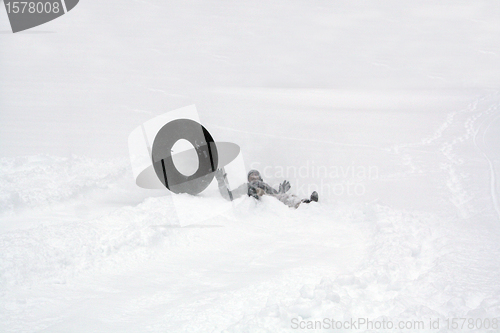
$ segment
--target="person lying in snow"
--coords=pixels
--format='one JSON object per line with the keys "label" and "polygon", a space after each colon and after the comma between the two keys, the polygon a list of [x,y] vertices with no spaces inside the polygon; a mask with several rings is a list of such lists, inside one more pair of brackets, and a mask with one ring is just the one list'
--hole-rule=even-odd
{"label": "person lying in snow", "polygon": [[226,175],[222,169],[218,169],[215,174],[216,180],[217,178],[220,193],[226,200],[233,200],[246,194],[253,197],[259,201],[261,196],[266,195],[273,196],[288,206],[296,208],[302,203],[309,203],[313,201],[318,202],[318,194],[315,190],[311,195],[309,199],[300,199],[295,195],[286,193],[291,187],[290,183],[286,180],[279,185],[279,190],[277,191],[268,184],[264,182],[257,170],[251,170],[247,175],[248,182],[247,184],[243,184],[234,190],[230,191],[227,187]]}

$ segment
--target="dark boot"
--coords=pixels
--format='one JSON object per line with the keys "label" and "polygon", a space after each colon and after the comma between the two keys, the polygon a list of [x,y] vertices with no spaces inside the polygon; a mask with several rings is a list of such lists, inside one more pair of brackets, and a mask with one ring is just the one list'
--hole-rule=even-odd
{"label": "dark boot", "polygon": [[318,202],[318,193],[315,191],[311,194],[310,199],[303,199],[302,201],[303,203]]}

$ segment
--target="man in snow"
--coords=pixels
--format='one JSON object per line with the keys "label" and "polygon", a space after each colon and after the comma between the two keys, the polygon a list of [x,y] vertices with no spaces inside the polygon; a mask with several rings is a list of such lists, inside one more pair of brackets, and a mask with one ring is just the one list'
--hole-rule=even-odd
{"label": "man in snow", "polygon": [[318,194],[315,190],[311,195],[309,199],[301,199],[294,195],[288,194],[286,193],[291,187],[290,183],[286,180],[281,183],[278,191],[271,187],[271,186],[264,182],[257,170],[252,170],[249,172],[247,178],[249,183],[240,185],[239,187],[231,191],[227,187],[226,175],[222,169],[218,169],[215,174],[219,186],[219,190],[221,194],[225,199],[230,200],[246,195],[251,196],[260,201],[261,196],[266,195],[273,196],[288,206],[296,208],[302,203],[309,203],[313,201],[318,202]]}

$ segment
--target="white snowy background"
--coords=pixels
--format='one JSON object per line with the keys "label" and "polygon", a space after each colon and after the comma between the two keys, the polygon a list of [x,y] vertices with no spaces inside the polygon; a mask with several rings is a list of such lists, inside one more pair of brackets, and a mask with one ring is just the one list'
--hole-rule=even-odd
{"label": "white snowy background", "polygon": [[[293,332],[292,320],[312,321],[366,318],[375,321],[424,321],[425,331],[447,332],[446,318],[472,318],[484,323],[500,316],[500,1],[243,1],[83,0],[70,12],[54,21],[13,35],[2,3],[0,20],[0,332]],[[224,201],[213,187],[197,197],[181,194],[175,207],[166,190],[142,190],[135,185],[128,156],[127,137],[134,128],[159,114],[195,103],[202,122],[217,141],[236,142],[242,149],[246,169],[259,168],[270,185],[289,179],[293,192],[303,197],[317,189],[321,202],[290,209],[269,197],[256,204],[251,198],[242,198],[233,204]],[[221,215],[205,220],[180,225],[173,211],[180,208],[203,214],[215,205],[228,205]],[[432,329],[428,321],[440,319],[440,329]],[[328,332],[317,328],[303,332]]]}

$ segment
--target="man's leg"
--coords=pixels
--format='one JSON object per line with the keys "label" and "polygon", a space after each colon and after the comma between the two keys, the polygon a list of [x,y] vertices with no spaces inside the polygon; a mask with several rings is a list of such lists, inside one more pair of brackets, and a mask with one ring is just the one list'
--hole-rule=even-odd
{"label": "man's leg", "polygon": [[285,193],[281,193],[277,195],[276,196],[279,200],[285,204],[290,207],[298,208],[301,203],[309,203],[313,201],[316,202],[318,201],[318,194],[315,190],[311,195],[310,199],[300,199],[295,195],[289,195]]}

